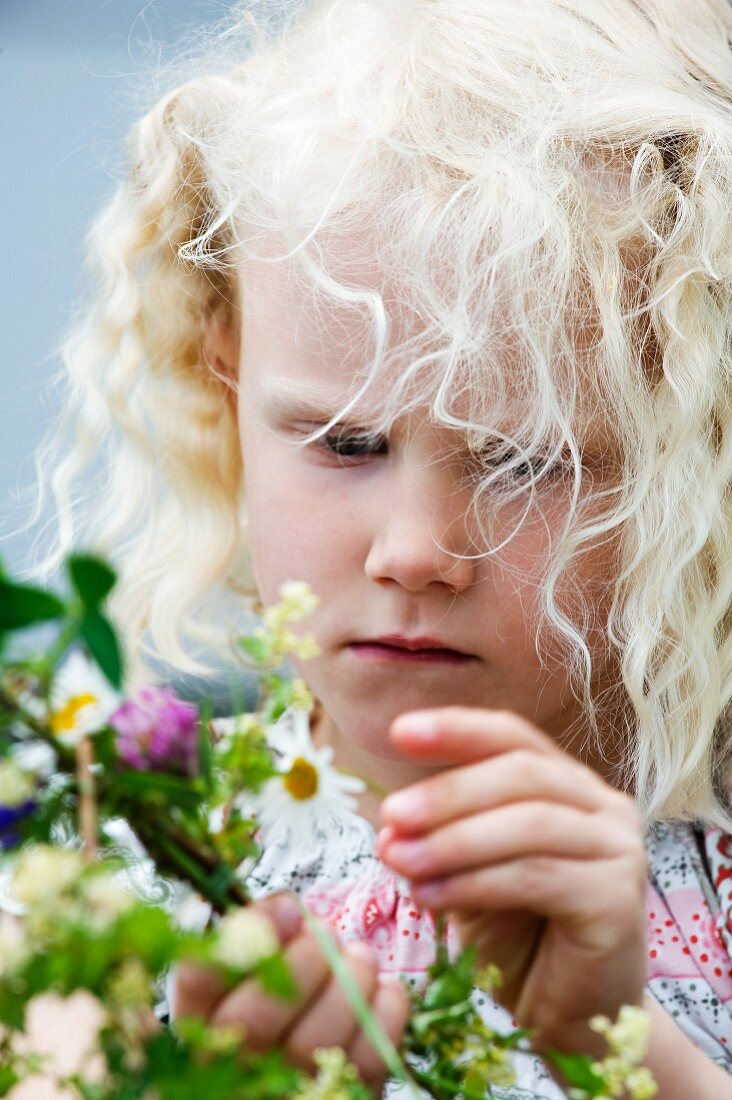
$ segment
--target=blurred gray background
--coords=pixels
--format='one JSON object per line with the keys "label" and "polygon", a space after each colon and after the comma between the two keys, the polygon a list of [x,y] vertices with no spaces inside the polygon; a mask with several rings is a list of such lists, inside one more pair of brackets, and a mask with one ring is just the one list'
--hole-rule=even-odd
{"label": "blurred gray background", "polygon": [[2,214],[0,277],[0,409],[0,553],[10,571],[22,568],[30,537],[10,534],[27,514],[28,486],[33,480],[32,454],[53,411],[48,407],[47,380],[56,362],[55,351],[76,295],[83,235],[92,216],[114,188],[110,171],[120,164],[123,136],[136,115],[131,94],[155,64],[166,60],[181,38],[226,15],[232,4],[227,0],[0,0],[0,210]]}
{"label": "blurred gray background", "polygon": [[[169,59],[183,39],[227,16],[233,0],[0,0],[0,210],[2,214],[0,277],[0,369],[2,386],[0,432],[0,555],[11,575],[23,569],[32,537],[16,530],[28,514],[34,477],[33,453],[53,415],[47,382],[58,361],[56,351],[80,285],[82,241],[90,220],[114,189],[114,175],[122,164],[125,131],[140,112],[133,93],[149,81],[150,71]],[[228,712],[229,688],[223,683],[205,685],[219,712]],[[183,695],[200,691],[200,685],[178,678],[175,685]],[[252,696],[255,681],[246,673],[238,683],[245,696]]]}

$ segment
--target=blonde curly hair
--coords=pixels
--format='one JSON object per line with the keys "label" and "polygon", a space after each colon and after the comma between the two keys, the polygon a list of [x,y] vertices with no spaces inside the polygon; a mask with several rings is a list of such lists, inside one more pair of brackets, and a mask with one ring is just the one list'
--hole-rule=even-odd
{"label": "blonde curly hair", "polygon": [[[731,750],[732,624],[732,7],[724,0],[446,0],[324,0],[277,8],[261,2],[242,4],[176,67],[174,84],[130,131],[126,175],[90,230],[86,247],[93,288],[63,349],[59,424],[38,455],[40,491],[33,522],[46,515],[47,484],[55,504],[28,575],[50,576],[71,546],[83,544],[111,557],[121,573],[113,607],[133,659],[133,680],[149,674],[142,656],[155,653],[184,671],[208,672],[191,645],[226,646],[226,600],[250,593],[240,447],[230,393],[202,354],[203,335],[217,317],[238,327],[236,272],[243,257],[295,264],[319,308],[358,308],[370,316],[374,351],[357,381],[362,390],[399,354],[409,360],[383,416],[385,425],[405,406],[427,401],[436,420],[463,431],[478,450],[491,440],[510,458],[509,473],[536,456],[570,454],[571,506],[541,593],[543,618],[567,647],[571,681],[597,731],[587,633],[598,615],[591,599],[581,600],[572,619],[559,608],[555,594],[580,554],[602,539],[618,538],[617,579],[605,629],[632,712],[624,731],[624,770],[648,819],[702,820],[732,829],[726,788]],[[582,464],[579,389],[600,415],[620,457],[617,476],[595,493]],[[328,247],[360,235],[368,238],[371,259],[399,291],[397,303],[340,276]],[[504,468],[486,470],[475,485],[476,516],[496,497],[541,494],[541,473],[512,483]],[[520,397],[518,423],[510,439],[495,428],[511,405],[498,350],[509,348]],[[420,335],[386,352],[393,317],[420,317]],[[582,320],[591,320],[580,356],[575,335]],[[40,547],[53,524],[53,545]]]}

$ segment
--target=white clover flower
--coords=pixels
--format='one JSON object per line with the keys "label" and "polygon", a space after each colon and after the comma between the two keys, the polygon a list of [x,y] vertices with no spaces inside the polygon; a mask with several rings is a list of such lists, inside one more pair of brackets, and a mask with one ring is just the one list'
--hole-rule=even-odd
{"label": "white clover flower", "polygon": [[291,707],[266,733],[268,745],[278,754],[277,765],[282,774],[267,780],[247,802],[258,822],[262,841],[265,845],[276,842],[287,843],[295,849],[311,846],[324,815],[340,817],[354,810],[357,804],[353,796],[366,788],[362,779],[341,773],[332,766],[333,750],[331,746],[315,747],[310,736],[308,712]]}
{"label": "white clover flower", "polygon": [[19,855],[15,864],[12,885],[12,891],[15,899],[22,904],[50,906],[80,878],[84,867],[83,858],[79,851],[55,847],[51,845],[37,845],[24,851]]}
{"label": "white clover flower", "polygon": [[28,775],[13,761],[6,759],[0,761],[0,805],[9,808],[20,806],[31,799],[35,793],[36,786],[32,778]]}
{"label": "white clover flower", "polygon": [[0,912],[0,978],[16,972],[22,967],[30,954],[30,948],[24,930],[22,922],[7,912]]}
{"label": "white clover flower", "polygon": [[68,747],[74,747],[82,737],[98,731],[106,724],[109,717],[121,702],[121,698],[112,688],[95,663],[86,658],[79,650],[73,650],[58,671],[53,679],[50,695],[50,726],[57,739]]}
{"label": "white clover flower", "polygon": [[83,899],[87,907],[84,914],[95,929],[102,931],[111,925],[122,915],[135,905],[136,899],[130,892],[118,885],[113,874],[106,872],[91,875],[83,881],[81,889]]}
{"label": "white clover flower", "polygon": [[226,914],[221,920],[218,930],[218,935],[212,953],[215,960],[228,966],[242,970],[250,970],[263,959],[277,952],[280,946],[278,936],[270,920],[258,911],[248,908],[242,908],[234,912]]}

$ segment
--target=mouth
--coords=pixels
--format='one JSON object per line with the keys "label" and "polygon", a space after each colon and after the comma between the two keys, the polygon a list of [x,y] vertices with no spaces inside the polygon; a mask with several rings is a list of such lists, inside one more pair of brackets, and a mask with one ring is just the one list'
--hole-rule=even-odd
{"label": "mouth", "polygon": [[388,635],[377,638],[351,643],[349,647],[357,656],[363,659],[389,661],[398,661],[415,663],[432,663],[465,664],[476,660],[475,655],[447,646],[443,641],[429,637],[408,637],[400,635]]}

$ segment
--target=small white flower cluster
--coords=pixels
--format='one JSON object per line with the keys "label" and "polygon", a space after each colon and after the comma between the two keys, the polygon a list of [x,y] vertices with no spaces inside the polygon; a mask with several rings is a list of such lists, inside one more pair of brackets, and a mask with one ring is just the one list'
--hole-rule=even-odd
{"label": "small white flower cluster", "polygon": [[604,1076],[608,1087],[607,1100],[622,1097],[627,1092],[632,1100],[651,1100],[658,1093],[658,1088],[648,1069],[639,1065],[646,1053],[651,1027],[650,1015],[641,1007],[626,1005],[621,1008],[615,1024],[606,1016],[596,1016],[590,1020],[590,1027],[606,1039],[611,1053],[592,1067]]}
{"label": "small white flower cluster", "polygon": [[319,1069],[316,1078],[305,1083],[295,1095],[295,1100],[348,1100],[351,1095],[350,1085],[359,1080],[358,1072],[354,1066],[347,1062],[345,1052],[340,1048],[317,1048],[312,1057]]}
{"label": "small white flower cluster", "polygon": [[217,940],[211,954],[214,960],[224,965],[244,972],[252,970],[260,961],[276,953],[280,946],[276,931],[272,923],[262,914],[250,908],[242,908],[224,916],[219,924]]}
{"label": "small white flower cluster", "polygon": [[31,954],[31,948],[19,919],[7,912],[0,912],[0,976],[12,975],[22,968]]}
{"label": "small white flower cluster", "polygon": [[307,660],[318,655],[320,650],[312,634],[297,635],[290,629],[288,624],[298,622],[312,614],[319,601],[306,582],[291,581],[281,585],[279,602],[266,609],[262,617],[264,626],[255,629],[254,636],[267,641],[271,658],[283,657],[290,653],[303,660]]}
{"label": "small white flower cluster", "polygon": [[5,759],[0,762],[0,805],[11,809],[22,805],[33,798],[36,788],[33,777],[23,770],[13,760]]}
{"label": "small white flower cluster", "polygon": [[19,855],[14,868],[12,889],[15,899],[21,903],[30,907],[41,905],[49,908],[77,882],[83,871],[84,866],[82,854],[76,850],[38,844],[24,851]]}
{"label": "small white flower cluster", "polygon": [[15,863],[12,884],[14,900],[27,907],[26,924],[32,934],[45,937],[59,921],[82,924],[94,932],[103,932],[136,903],[136,897],[118,885],[113,874],[106,871],[95,871],[86,874],[82,853],[73,849],[38,844],[22,852]]}
{"label": "small white flower cluster", "polygon": [[298,581],[284,582],[279,591],[280,599],[278,603],[265,611],[263,618],[266,624],[272,629],[276,629],[285,623],[300,621],[312,614],[318,604],[318,599],[306,582]]}

